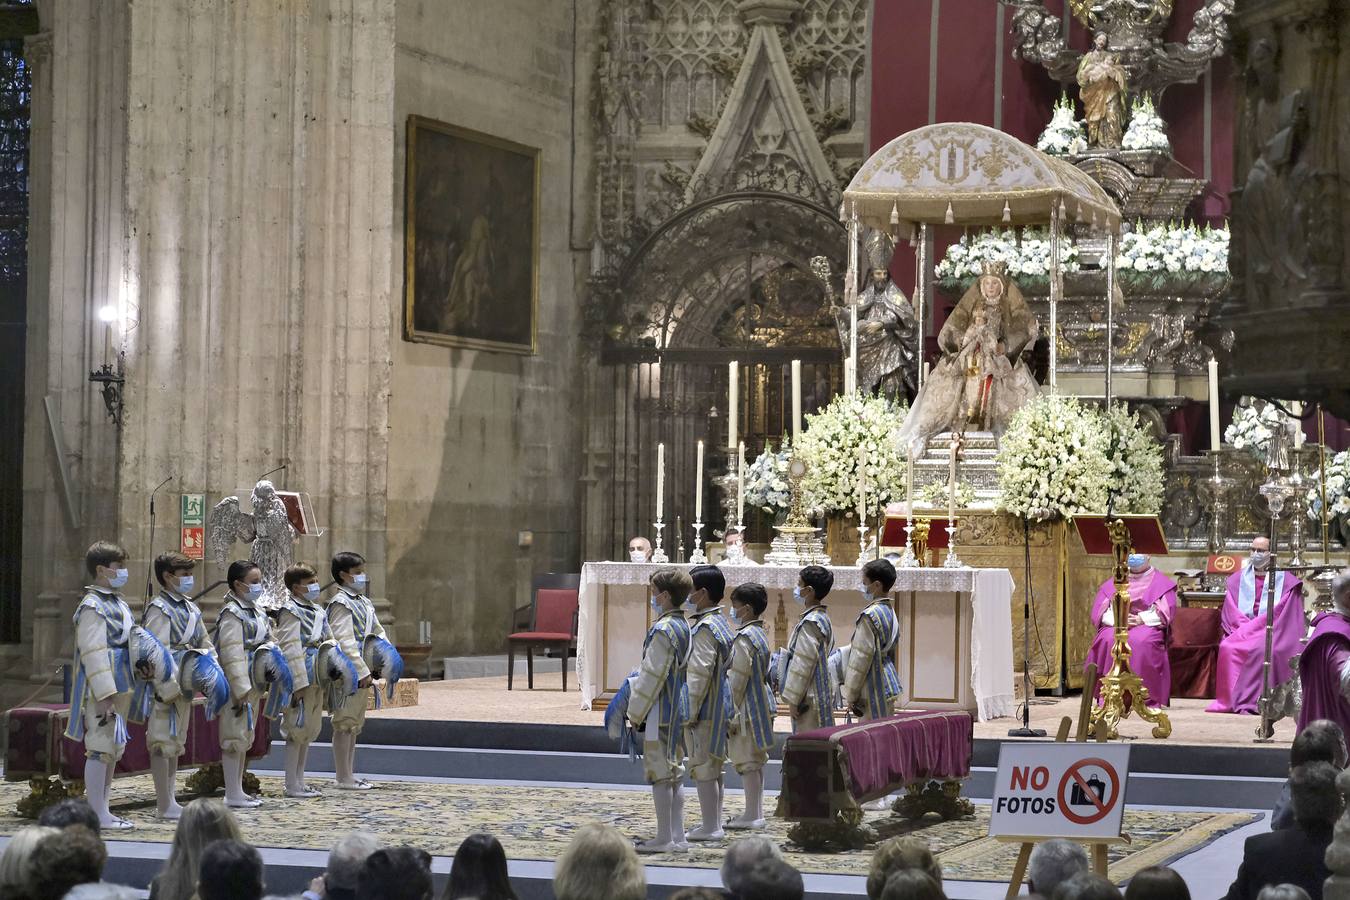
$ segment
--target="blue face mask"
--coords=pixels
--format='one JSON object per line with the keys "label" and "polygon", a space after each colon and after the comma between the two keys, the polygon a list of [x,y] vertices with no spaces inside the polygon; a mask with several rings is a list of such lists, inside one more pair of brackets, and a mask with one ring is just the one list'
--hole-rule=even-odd
{"label": "blue face mask", "polygon": [[368,575],[365,573],[358,573],[353,576],[353,583],[355,587],[362,588],[368,584]]}
{"label": "blue face mask", "polygon": [[115,574],[109,578],[109,586],[116,589],[123,587],[129,580],[129,570],[125,568],[119,568],[115,570]]}
{"label": "blue face mask", "polygon": [[743,622],[734,607],[729,612],[728,619],[731,624],[739,626]]}
{"label": "blue face mask", "polygon": [[1130,570],[1135,571],[1140,571],[1147,565],[1147,557],[1142,554],[1130,554],[1127,558],[1127,564]]}
{"label": "blue face mask", "polygon": [[659,616],[665,612],[663,604],[661,600],[661,595],[654,595],[650,598],[650,602],[653,613]]}
{"label": "blue face mask", "polygon": [[255,601],[261,597],[263,593],[263,588],[261,583],[246,584],[244,592],[240,599],[246,599],[251,601]]}
{"label": "blue face mask", "polygon": [[310,601],[316,601],[320,595],[320,586],[316,583],[307,584],[305,591],[305,597]]}
{"label": "blue face mask", "polygon": [[192,575],[185,575],[178,578],[177,590],[184,595],[188,594],[195,588],[195,577]]}
{"label": "blue face mask", "polygon": [[805,606],[805,599],[803,595],[801,586],[794,587],[793,598],[798,604]]}

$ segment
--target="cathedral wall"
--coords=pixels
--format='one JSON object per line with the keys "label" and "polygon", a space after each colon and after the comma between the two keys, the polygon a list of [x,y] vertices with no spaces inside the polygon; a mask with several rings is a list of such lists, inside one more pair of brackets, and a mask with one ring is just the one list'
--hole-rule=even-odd
{"label": "cathedral wall", "polygon": [[[486,4],[458,0],[451,3],[398,2],[394,130],[394,221],[403,222],[406,117],[422,116],[541,149],[537,354],[526,356],[403,342],[403,228],[394,228],[393,293],[389,307],[393,335],[388,500],[389,594],[403,620],[431,620],[437,655],[501,651],[512,608],[527,603],[533,573],[578,570],[577,504],[580,428],[578,370],[578,286],[584,274],[585,253],[570,246],[573,165],[573,4],[510,0]],[[517,546],[522,531],[533,532],[532,547]],[[523,264],[498,256],[497,267]]]}

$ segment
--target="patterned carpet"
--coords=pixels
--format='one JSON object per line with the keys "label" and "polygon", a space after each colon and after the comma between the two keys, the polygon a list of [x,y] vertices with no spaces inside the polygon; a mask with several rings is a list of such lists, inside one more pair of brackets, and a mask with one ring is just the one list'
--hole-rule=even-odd
{"label": "patterned carpet", "polygon": [[[553,860],[561,853],[577,826],[594,821],[608,822],[633,838],[647,837],[652,826],[650,796],[646,791],[408,782],[385,782],[370,792],[355,794],[331,790],[311,801],[282,798],[280,778],[261,778],[266,804],[261,809],[237,811],[247,839],[266,848],[327,849],[339,835],[356,828],[371,831],[389,843],[412,844],[439,856],[452,856],[461,840],[472,831],[487,831],[499,837],[511,859]],[[1225,833],[1255,820],[1255,815],[1236,813],[1126,811],[1125,826],[1134,842],[1110,849],[1110,876],[1119,883],[1148,865],[1162,864],[1197,849]],[[867,821],[885,837],[914,831],[924,836],[939,855],[947,879],[1004,882],[1010,877],[1018,847],[987,839],[989,806],[977,803],[975,817],[963,821],[922,823],[916,827],[883,813],[869,813]],[[115,781],[112,807],[139,826],[125,837],[136,841],[170,842],[174,828],[154,819],[153,788],[149,775]],[[871,851],[811,855],[794,850],[786,838],[788,823],[772,819],[767,835],[781,844],[788,860],[803,872],[865,876]],[[646,858],[648,864],[713,868],[720,865],[725,842],[697,845],[688,852]],[[14,805],[27,791],[27,784],[2,783],[0,793],[0,833],[9,834],[29,823],[15,815]],[[695,824],[697,800],[690,789],[686,803],[686,823]],[[739,795],[727,796],[731,814],[738,811]]]}

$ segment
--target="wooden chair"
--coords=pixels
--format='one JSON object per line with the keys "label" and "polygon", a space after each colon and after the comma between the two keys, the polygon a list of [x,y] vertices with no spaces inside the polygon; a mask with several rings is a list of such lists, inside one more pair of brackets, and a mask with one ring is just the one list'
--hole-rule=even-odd
{"label": "wooden chair", "polygon": [[513,689],[515,652],[518,645],[523,645],[526,653],[528,689],[533,689],[533,654],[536,647],[559,650],[561,658],[563,691],[567,689],[568,658],[577,635],[580,575],[576,574],[562,574],[551,573],[534,578],[534,595],[530,610],[528,630],[514,632],[508,635],[508,691]]}

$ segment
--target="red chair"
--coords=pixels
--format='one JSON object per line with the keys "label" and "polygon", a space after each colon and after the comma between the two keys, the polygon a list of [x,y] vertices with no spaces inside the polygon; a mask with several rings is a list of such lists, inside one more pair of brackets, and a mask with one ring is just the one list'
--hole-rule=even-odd
{"label": "red chair", "polygon": [[1218,648],[1222,638],[1220,609],[1215,608],[1178,606],[1172,623],[1169,655],[1172,697],[1178,698],[1212,699],[1215,695],[1215,684]]}
{"label": "red chair", "polygon": [[[541,576],[536,582],[528,630],[508,634],[508,691],[513,689],[515,651],[518,645],[523,645],[526,653],[528,689],[533,689],[533,654],[536,646],[559,651],[561,657],[563,690],[567,691],[567,677],[568,659],[577,634],[579,599],[579,576]],[[563,586],[544,586],[558,583]]]}

